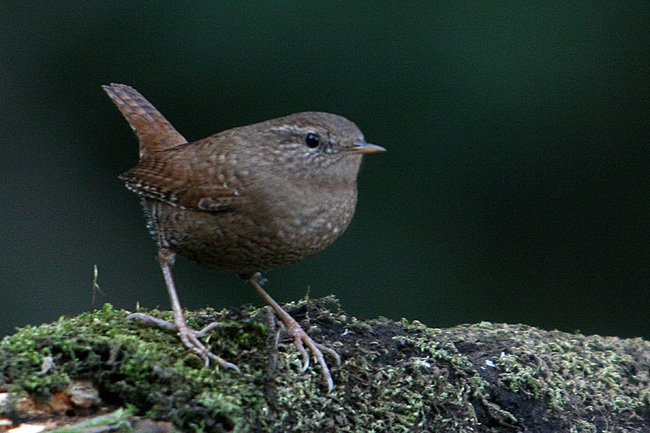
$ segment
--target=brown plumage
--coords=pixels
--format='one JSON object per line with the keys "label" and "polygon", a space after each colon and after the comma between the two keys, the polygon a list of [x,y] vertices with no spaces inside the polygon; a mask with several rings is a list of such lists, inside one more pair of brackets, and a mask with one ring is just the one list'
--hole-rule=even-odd
{"label": "brown plumage", "polygon": [[316,112],[304,112],[228,130],[190,144],[143,96],[129,86],[114,84],[103,88],[127,119],[140,141],[140,162],[120,177],[128,188],[141,197],[150,230],[159,247],[158,255],[174,310],[175,325],[185,345],[206,360],[213,359],[223,366],[237,368],[209,352],[184,322],[170,270],[177,253],[208,268],[236,273],[249,282],[280,315],[302,355],[305,369],[310,361],[302,343],[309,347],[320,364],[329,389],[334,385],[321,351],[329,353],[338,361],[337,353],[313,341],[300,327],[262,288],[259,281],[260,272],[299,261],[321,251],[337,239],[348,226],[354,213],[357,197],[356,180],[363,154],[384,151],[381,147],[366,143],[361,132],[355,124],[338,115]]}

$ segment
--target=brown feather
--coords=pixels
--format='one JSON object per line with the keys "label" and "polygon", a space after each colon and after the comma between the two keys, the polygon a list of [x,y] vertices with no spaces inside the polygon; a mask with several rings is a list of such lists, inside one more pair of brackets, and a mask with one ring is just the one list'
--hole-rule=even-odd
{"label": "brown feather", "polygon": [[140,142],[139,155],[141,159],[150,154],[174,147],[174,146],[188,142],[155,107],[137,91],[130,86],[119,84],[112,84],[108,86],[101,86],[113,101],[124,116],[136,134]]}
{"label": "brown feather", "polygon": [[119,176],[126,184],[127,188],[147,198],[157,200],[184,209],[208,211],[212,212],[231,210],[241,199],[240,192],[236,187],[227,185],[219,181],[219,170],[200,170],[187,163],[188,156],[196,155],[198,146],[194,143],[189,143],[170,150],[154,154],[141,160],[136,167]]}

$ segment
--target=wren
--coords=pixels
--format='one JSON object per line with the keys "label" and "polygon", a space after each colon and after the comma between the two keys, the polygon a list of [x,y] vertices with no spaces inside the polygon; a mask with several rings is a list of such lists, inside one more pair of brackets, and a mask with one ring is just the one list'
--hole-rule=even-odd
{"label": "wren", "polygon": [[237,366],[210,352],[186,323],[173,281],[171,269],[178,254],[208,268],[237,274],[251,285],[278,314],[302,357],[303,371],[308,368],[310,358],[304,346],[310,350],[320,366],[329,391],[334,385],[323,351],[340,363],[340,357],[335,351],[314,341],[301,327],[262,287],[261,272],[300,261],[326,248],[344,232],[353,217],[357,199],[357,178],[363,154],[385,151],[383,147],[367,143],[358,127],[344,117],[324,112],[303,112],[246,126],[230,129],[194,142],[188,142],[149,101],[129,85],[112,84],[103,88],[127,120],[139,139],[139,163],[121,176],[127,188],[140,196],[150,232],[158,247],[157,258],[161,267],[172,306],[174,321],[172,327],[188,349],[202,358],[207,366],[211,359],[223,367],[238,370]]}

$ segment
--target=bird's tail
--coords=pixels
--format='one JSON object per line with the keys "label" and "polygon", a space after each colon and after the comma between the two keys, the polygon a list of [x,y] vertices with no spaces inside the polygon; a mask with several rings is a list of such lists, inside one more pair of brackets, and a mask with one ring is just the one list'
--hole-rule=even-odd
{"label": "bird's tail", "polygon": [[111,83],[113,84],[101,86],[116,105],[136,134],[139,140],[139,155],[141,159],[150,154],[188,142],[154,106],[132,87],[126,85]]}

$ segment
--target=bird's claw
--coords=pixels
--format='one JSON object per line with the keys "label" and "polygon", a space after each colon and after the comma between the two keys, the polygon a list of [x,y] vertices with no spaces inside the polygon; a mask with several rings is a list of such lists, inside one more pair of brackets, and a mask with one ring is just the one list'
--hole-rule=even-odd
{"label": "bird's claw", "polygon": [[194,331],[184,324],[179,325],[147,314],[139,313],[134,313],[128,316],[128,319],[134,319],[139,320],[149,325],[154,325],[169,330],[177,332],[184,346],[190,351],[202,359],[206,367],[209,367],[211,360],[223,368],[232,369],[240,373],[240,369],[237,366],[210,352],[204,344],[199,339],[220,325],[219,321],[211,323],[199,331]]}
{"label": "bird's claw", "polygon": [[316,342],[306,333],[296,321],[286,328],[289,333],[294,339],[294,344],[301,356],[302,360],[302,367],[301,372],[305,372],[308,368],[310,364],[310,357],[305,348],[305,346],[311,350],[312,354],[320,366],[324,378],[328,387],[328,392],[334,388],[334,383],[331,373],[324,356],[324,352],[328,354],[334,358],[337,365],[341,365],[341,359],[339,354],[331,348]]}

